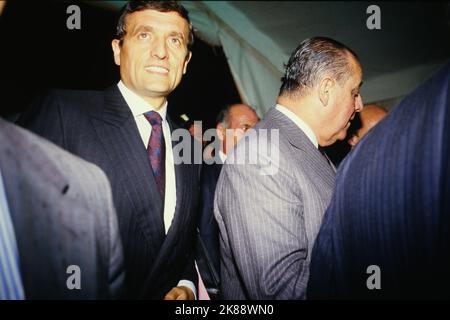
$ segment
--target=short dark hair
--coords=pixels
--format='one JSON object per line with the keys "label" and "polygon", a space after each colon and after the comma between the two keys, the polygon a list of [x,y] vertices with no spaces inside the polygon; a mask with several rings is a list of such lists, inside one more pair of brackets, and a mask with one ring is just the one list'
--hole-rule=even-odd
{"label": "short dark hair", "polygon": [[187,47],[191,51],[194,41],[193,27],[191,22],[189,18],[188,11],[177,1],[130,1],[121,9],[119,18],[116,29],[116,38],[120,40],[120,44],[122,46],[123,38],[126,34],[126,28],[125,30],[126,21],[126,17],[130,14],[140,11],[147,10],[153,10],[161,12],[176,12],[183,18],[188,22],[189,27],[189,31]]}
{"label": "short dark hair", "polygon": [[304,40],[295,50],[292,54],[286,66],[285,74],[281,79],[282,83],[279,94],[296,94],[301,96],[307,90],[313,87],[319,79],[327,73],[331,73],[340,84],[345,83],[351,74],[349,54],[358,60],[357,55],[349,48],[343,44],[335,40],[324,37],[315,37]]}

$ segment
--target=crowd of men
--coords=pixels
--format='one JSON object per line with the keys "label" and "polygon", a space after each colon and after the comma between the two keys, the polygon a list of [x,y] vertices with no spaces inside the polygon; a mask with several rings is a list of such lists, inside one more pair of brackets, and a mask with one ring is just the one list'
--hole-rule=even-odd
{"label": "crowd of men", "polygon": [[[450,158],[450,64],[446,66],[408,96],[389,114],[377,105],[364,106],[360,91],[364,69],[356,53],[344,44],[326,37],[304,39],[292,53],[285,69],[276,103],[261,119],[252,107],[242,103],[227,105],[218,116],[216,129],[217,147],[205,146],[211,161],[201,164],[196,161],[199,142],[188,134],[188,141],[172,139],[177,126],[168,114],[170,93],[177,87],[188,69],[194,37],[192,24],[185,8],[176,1],[131,1],[122,8],[115,39],[111,43],[115,63],[120,68],[120,81],[103,91],[53,90],[28,108],[14,124],[0,120],[0,299],[146,299],[191,300],[202,298],[200,287],[204,284],[211,299],[276,299],[413,298],[449,297],[450,275]],[[321,149],[346,138],[353,148],[337,169]],[[369,286],[367,269],[376,265],[382,286]],[[349,138],[348,131],[356,118],[361,126]]]}

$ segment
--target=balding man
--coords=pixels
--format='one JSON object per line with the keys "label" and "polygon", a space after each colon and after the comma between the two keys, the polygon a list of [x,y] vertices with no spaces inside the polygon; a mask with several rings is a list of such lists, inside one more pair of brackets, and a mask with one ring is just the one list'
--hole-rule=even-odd
{"label": "balding man", "polygon": [[226,160],[217,185],[214,209],[220,232],[222,293],[225,299],[305,299],[309,273],[310,254],[326,208],[330,200],[334,183],[335,172],[332,166],[317,147],[331,145],[338,139],[344,139],[351,120],[362,107],[362,101],[359,92],[362,81],[362,69],[355,54],[343,44],[328,38],[317,37],[303,41],[292,54],[286,68],[276,106],[267,112],[263,120],[243,138]]}
{"label": "balding man", "polygon": [[369,104],[365,105],[363,109],[359,114],[361,125],[359,129],[353,133],[351,137],[348,141],[352,148],[356,146],[356,145],[362,138],[365,134],[387,115],[387,111],[383,108],[375,104]]}
{"label": "balding man", "polygon": [[214,217],[213,205],[214,201],[214,194],[216,186],[222,167],[227,155],[244,135],[251,128],[259,121],[259,117],[254,109],[245,104],[238,103],[229,105],[221,110],[217,118],[216,133],[220,141],[220,148],[215,155],[215,161],[211,164],[203,166],[201,178],[201,195],[199,225],[200,238],[204,245],[208,256],[209,256],[212,268],[207,267],[206,257],[199,258],[197,262],[207,288],[210,293],[214,295],[218,291],[220,258],[219,251],[219,233],[217,223]]}

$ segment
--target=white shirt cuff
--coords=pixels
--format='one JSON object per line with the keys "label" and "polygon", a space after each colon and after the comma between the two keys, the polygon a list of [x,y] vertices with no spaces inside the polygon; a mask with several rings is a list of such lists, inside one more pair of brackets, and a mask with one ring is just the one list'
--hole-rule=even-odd
{"label": "white shirt cuff", "polygon": [[197,300],[197,297],[196,288],[193,282],[188,280],[180,280],[177,286],[184,286],[190,288],[194,294],[194,299]]}

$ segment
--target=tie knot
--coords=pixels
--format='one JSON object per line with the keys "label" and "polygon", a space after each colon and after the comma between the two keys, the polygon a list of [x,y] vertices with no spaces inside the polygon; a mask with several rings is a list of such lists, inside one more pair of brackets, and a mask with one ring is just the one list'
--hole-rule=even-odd
{"label": "tie knot", "polygon": [[152,126],[156,125],[160,126],[162,122],[162,118],[158,112],[154,111],[150,111],[145,113],[144,114],[145,118],[147,119]]}

